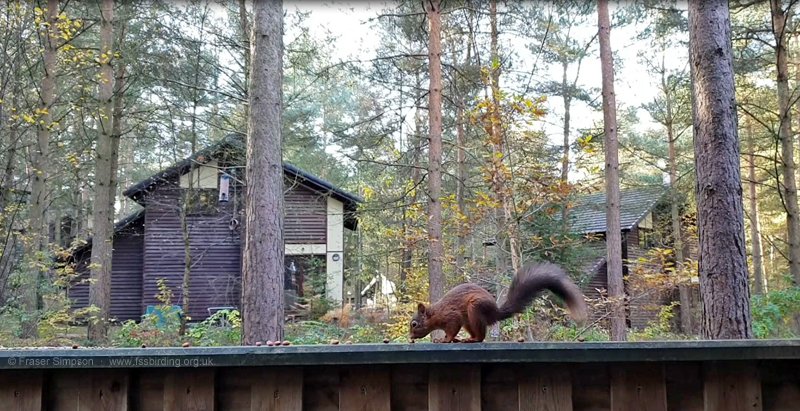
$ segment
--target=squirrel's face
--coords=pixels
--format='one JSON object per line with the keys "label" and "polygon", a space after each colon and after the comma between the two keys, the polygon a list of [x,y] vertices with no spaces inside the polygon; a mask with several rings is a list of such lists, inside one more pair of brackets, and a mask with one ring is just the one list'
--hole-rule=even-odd
{"label": "squirrel's face", "polygon": [[419,302],[417,312],[412,317],[409,328],[410,334],[410,338],[414,339],[426,337],[432,330],[429,326],[430,318],[429,311],[425,305]]}

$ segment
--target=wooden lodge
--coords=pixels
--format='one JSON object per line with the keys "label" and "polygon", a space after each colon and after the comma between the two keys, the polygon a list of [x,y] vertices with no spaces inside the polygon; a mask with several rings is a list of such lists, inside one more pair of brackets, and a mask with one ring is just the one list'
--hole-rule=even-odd
{"label": "wooden lodge", "polygon": [[[139,319],[148,306],[158,305],[159,279],[175,294],[172,304],[179,304],[185,264],[185,246],[180,216],[184,201],[192,201],[187,208],[187,222],[192,254],[189,314],[193,321],[205,319],[216,310],[228,307],[239,308],[241,291],[241,271],[244,222],[244,144],[240,136],[232,136],[127,189],[123,194],[140,205],[142,209],[116,223],[114,241],[111,300],[111,316],[118,320]],[[330,300],[342,302],[343,298],[344,270],[344,229],[355,230],[358,222],[356,216],[360,198],[289,164],[285,164],[284,233],[286,261],[285,284],[289,304],[294,297],[303,296],[304,280],[311,270],[320,270],[319,275],[325,276],[325,289],[320,291]],[[88,267],[91,257],[91,238],[89,243],[72,254],[82,281],[88,278]],[[88,283],[78,281],[68,292],[76,308],[88,305]],[[191,194],[187,194],[190,178],[193,184]]]}
{"label": "wooden lodge", "polygon": [[[642,290],[643,285],[636,273],[631,271],[630,267],[639,263],[640,258],[646,260],[648,251],[655,247],[664,247],[663,240],[659,238],[655,225],[664,209],[660,208],[666,195],[665,187],[645,187],[622,190],[620,201],[620,217],[622,242],[623,274],[627,279],[625,289],[629,299],[628,314],[628,326],[635,329],[644,329],[650,322],[655,321],[662,306],[667,305],[675,299],[670,293],[666,295],[651,293]],[[589,254],[584,258],[582,271],[588,279],[584,287],[584,292],[588,299],[599,299],[604,296],[608,284],[606,256],[605,234],[607,230],[606,219],[606,203],[605,192],[580,197],[575,207],[569,211],[570,233],[578,235],[593,235],[599,240],[588,244]],[[683,255],[687,258],[696,258],[697,254],[696,242],[684,237],[683,246]],[[604,309],[597,309],[592,312],[592,318],[596,320],[605,317],[608,312]],[[649,267],[656,270],[661,267]]]}
{"label": "wooden lodge", "polygon": [[363,411],[792,411],[800,409],[800,341],[743,340],[622,343],[500,343],[478,344],[403,344],[255,347],[40,350],[0,350],[0,409],[12,411],[79,411],[90,410],[119,411]]}

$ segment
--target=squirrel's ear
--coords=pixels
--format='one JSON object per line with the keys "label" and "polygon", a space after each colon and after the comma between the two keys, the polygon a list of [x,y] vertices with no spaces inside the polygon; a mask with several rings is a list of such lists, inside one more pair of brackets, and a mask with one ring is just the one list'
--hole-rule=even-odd
{"label": "squirrel's ear", "polygon": [[426,306],[422,303],[418,303],[418,312],[421,314],[425,314],[426,310]]}

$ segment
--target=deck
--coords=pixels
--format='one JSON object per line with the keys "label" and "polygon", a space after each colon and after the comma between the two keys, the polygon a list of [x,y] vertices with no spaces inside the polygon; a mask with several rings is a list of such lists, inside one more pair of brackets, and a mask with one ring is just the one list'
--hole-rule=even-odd
{"label": "deck", "polygon": [[109,349],[73,349],[0,350],[0,410],[141,410],[145,411],[234,410],[238,411],[265,410],[457,410],[596,411],[606,410],[689,411],[800,410],[800,340],[603,343],[405,344],[257,347]]}

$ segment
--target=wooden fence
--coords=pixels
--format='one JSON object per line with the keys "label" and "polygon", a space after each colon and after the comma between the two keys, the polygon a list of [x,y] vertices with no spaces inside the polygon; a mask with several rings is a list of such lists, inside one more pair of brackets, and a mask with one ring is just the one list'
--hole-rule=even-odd
{"label": "wooden fence", "polygon": [[634,343],[415,344],[161,349],[75,350],[0,350],[0,410],[29,411],[47,410],[92,411],[115,410],[169,411],[334,410],[425,410],[628,411],[753,411],[800,410],[800,341],[737,341]]}

